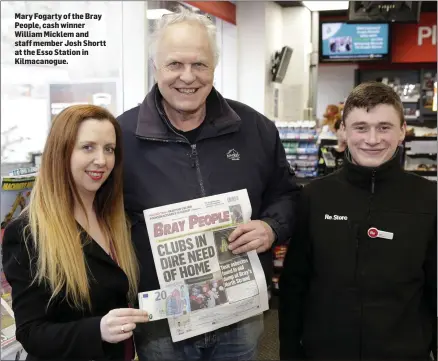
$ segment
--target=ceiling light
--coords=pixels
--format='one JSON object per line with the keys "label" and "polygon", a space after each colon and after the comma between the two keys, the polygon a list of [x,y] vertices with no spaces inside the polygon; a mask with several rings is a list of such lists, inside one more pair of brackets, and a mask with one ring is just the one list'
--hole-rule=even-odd
{"label": "ceiling light", "polygon": [[321,11],[340,10],[346,10],[348,9],[349,1],[302,1],[303,5],[309,9],[311,11]]}
{"label": "ceiling light", "polygon": [[151,20],[155,20],[159,19],[164,15],[170,14],[173,13],[169,10],[165,9],[148,9],[147,12],[147,18]]}

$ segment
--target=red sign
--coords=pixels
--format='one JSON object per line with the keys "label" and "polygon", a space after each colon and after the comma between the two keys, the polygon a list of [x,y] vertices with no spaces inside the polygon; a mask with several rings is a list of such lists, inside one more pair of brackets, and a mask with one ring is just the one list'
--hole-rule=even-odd
{"label": "red sign", "polygon": [[236,25],[236,5],[228,1],[184,1],[187,3],[198,8],[199,9],[204,12],[219,18],[232,24]]}
{"label": "red sign", "polygon": [[391,54],[393,63],[422,63],[437,62],[437,13],[421,13],[419,24],[393,24],[392,31],[392,45]]}

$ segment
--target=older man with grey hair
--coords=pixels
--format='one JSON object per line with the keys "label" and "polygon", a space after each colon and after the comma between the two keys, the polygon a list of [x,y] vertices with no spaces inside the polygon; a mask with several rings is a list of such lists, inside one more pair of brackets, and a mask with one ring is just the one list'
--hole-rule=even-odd
{"label": "older man with grey hair", "polygon": [[[124,137],[124,185],[125,205],[132,224],[132,239],[135,245],[141,269],[139,292],[160,289],[142,211],[145,209],[246,188],[252,205],[252,220],[237,227],[229,237],[229,249],[236,254],[253,250],[257,250],[268,281],[272,275],[272,245],[277,241],[283,241],[289,238],[294,217],[296,198],[299,191],[274,124],[260,113],[239,102],[225,99],[213,88],[214,72],[219,55],[216,43],[216,28],[208,17],[182,7],[175,13],[165,16],[159,21],[153,37],[152,50],[156,83],[141,105],[126,112],[119,117]],[[256,358],[258,341],[263,329],[263,319],[260,315],[181,342],[172,343],[167,320],[152,322],[145,327],[137,326],[135,338],[140,361],[165,360],[252,360]]]}

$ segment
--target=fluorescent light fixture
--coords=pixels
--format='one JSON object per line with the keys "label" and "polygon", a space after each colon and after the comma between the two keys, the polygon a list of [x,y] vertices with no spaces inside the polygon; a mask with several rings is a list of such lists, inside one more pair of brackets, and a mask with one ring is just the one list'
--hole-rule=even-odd
{"label": "fluorescent light fixture", "polygon": [[302,1],[303,5],[309,9],[311,11],[321,11],[340,10],[346,10],[348,9],[349,1]]}
{"label": "fluorescent light fixture", "polygon": [[164,9],[148,9],[147,12],[147,18],[151,20],[155,20],[159,19],[164,15],[172,13],[170,10]]}

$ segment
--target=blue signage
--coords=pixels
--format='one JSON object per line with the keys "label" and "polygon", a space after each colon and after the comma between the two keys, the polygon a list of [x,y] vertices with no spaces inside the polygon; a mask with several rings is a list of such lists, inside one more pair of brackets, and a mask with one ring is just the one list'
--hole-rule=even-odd
{"label": "blue signage", "polygon": [[360,60],[381,59],[387,56],[389,51],[388,45],[389,39],[389,24],[359,24],[337,23],[322,23],[321,36],[322,36],[321,49],[322,60]]}

